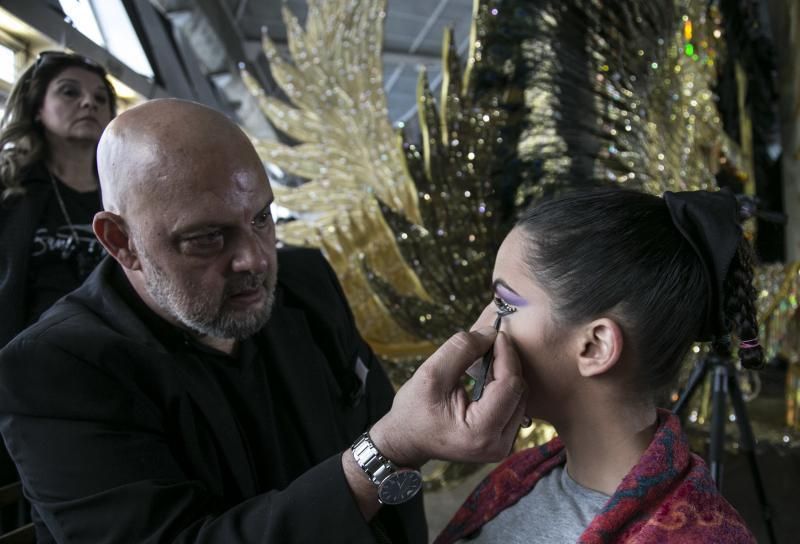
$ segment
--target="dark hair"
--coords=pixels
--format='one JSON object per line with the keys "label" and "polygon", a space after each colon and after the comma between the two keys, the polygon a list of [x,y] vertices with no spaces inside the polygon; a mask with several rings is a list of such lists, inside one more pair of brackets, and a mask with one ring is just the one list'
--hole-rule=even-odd
{"label": "dark hair", "polygon": [[[626,344],[632,347],[642,364],[639,374],[639,383],[655,394],[661,393],[675,381],[686,353],[702,328],[709,294],[702,263],[689,243],[674,225],[665,202],[659,197],[629,190],[606,189],[570,195],[543,203],[525,213],[517,224],[526,235],[529,246],[526,259],[536,279],[551,296],[555,321],[559,323],[578,323],[604,315],[611,315],[621,326]],[[726,280],[724,305],[727,320],[740,338],[751,339],[757,336],[750,254],[747,242],[742,239]]]}
{"label": "dark hair", "polygon": [[[738,247],[724,284],[725,299],[723,303],[728,329],[734,331],[737,337],[742,341],[757,339],[759,330],[757,318],[756,303],[757,294],[753,285],[753,266],[754,258],[753,251],[749,243],[743,238]],[[763,347],[758,345],[750,349],[738,349],[738,355],[743,367],[751,369],[757,369],[762,367],[764,363]],[[730,356],[730,342],[727,338],[721,345],[715,347],[718,352],[723,348],[722,356]]]}
{"label": "dark hair", "polygon": [[44,101],[48,86],[53,79],[64,70],[71,67],[78,67],[96,74],[101,78],[108,93],[110,111],[112,119],[116,114],[116,94],[104,68],[91,59],[80,55],[58,51],[44,51],[21,75],[15,84],[6,103],[6,108],[0,126],[0,202],[14,195],[25,194],[21,183],[27,167],[44,159],[46,154],[46,146],[43,129],[40,123],[36,122],[36,116]]}

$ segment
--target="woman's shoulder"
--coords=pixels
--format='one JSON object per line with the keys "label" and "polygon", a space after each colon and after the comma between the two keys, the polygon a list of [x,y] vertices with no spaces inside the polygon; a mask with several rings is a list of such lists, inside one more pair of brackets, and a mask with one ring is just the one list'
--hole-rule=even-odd
{"label": "woman's shoulder", "polygon": [[564,463],[566,459],[563,443],[557,437],[543,445],[526,449],[511,455],[490,472],[473,493],[472,498],[486,504],[505,507],[507,503],[512,503],[532,489],[540,479],[547,475],[552,469]]}
{"label": "woman's shoulder", "polygon": [[31,201],[41,199],[50,192],[50,181],[47,175],[47,171],[43,166],[37,165],[33,165],[26,168],[21,174],[20,186],[21,190],[4,198],[0,199],[0,215],[7,213],[11,210]]}
{"label": "woman's shoulder", "polygon": [[651,515],[642,521],[642,526],[636,530],[638,541],[647,542],[673,541],[678,542],[717,542],[725,544],[754,544],[756,540],[739,513],[722,495],[717,488],[703,460],[695,454],[690,454],[692,458],[688,472],[674,487],[671,492],[662,497],[651,510]]}
{"label": "woman's shoulder", "polygon": [[42,186],[49,186],[50,182],[50,177],[46,167],[42,162],[37,162],[25,167],[20,173],[21,185],[23,187],[44,185]]}
{"label": "woman's shoulder", "polygon": [[691,451],[677,416],[660,410],[658,428],[652,442],[635,467],[624,479],[602,513],[587,528],[585,541],[589,541],[591,535],[618,533],[620,542],[699,542],[746,543],[755,542],[741,517],[719,492],[703,459]]}

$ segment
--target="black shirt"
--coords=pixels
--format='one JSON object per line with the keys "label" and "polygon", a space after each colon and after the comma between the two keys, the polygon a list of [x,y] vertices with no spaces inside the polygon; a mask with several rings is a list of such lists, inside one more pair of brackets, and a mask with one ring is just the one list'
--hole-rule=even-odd
{"label": "black shirt", "polygon": [[42,219],[34,235],[29,266],[28,301],[26,323],[31,324],[58,299],[81,285],[105,254],[104,249],[94,235],[91,227],[94,214],[102,209],[99,191],[78,192],[56,179],[58,189],[69,217],[69,222],[61,208],[57,195],[53,193],[47,202]]}
{"label": "black shirt", "polygon": [[122,272],[118,268],[112,278],[112,285],[151,331],[175,357],[179,357],[193,366],[203,368],[237,415],[238,433],[248,445],[247,451],[263,457],[263,459],[249,459],[251,469],[258,479],[255,486],[260,490],[283,489],[314,464],[296,429],[297,416],[292,409],[293,402],[288,396],[280,376],[268,362],[279,355],[272,353],[270,347],[259,335],[238,342],[236,351],[230,355],[200,343],[188,333],[160,317],[143,302]]}
{"label": "black shirt", "polygon": [[[45,316],[0,351],[0,430],[19,470],[36,514],[38,542],[181,542],[225,544],[236,542],[374,542],[376,538],[357,507],[342,469],[341,453],[391,407],[393,389],[380,365],[359,336],[334,273],[318,252],[296,248],[278,250],[278,282],[272,316],[263,329],[232,358],[199,345],[141,305],[126,300],[135,294],[117,263],[107,257],[80,288],[54,305]],[[376,518],[397,544],[427,541],[421,496],[405,504],[381,509]],[[366,377],[356,372],[358,358],[367,366]],[[288,466],[276,466],[278,458],[286,459]],[[277,443],[278,452],[263,445]]]}

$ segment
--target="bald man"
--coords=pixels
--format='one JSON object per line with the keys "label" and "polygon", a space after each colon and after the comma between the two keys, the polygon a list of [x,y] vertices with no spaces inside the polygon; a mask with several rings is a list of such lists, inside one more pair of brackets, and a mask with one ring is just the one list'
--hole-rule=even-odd
{"label": "bald man", "polygon": [[[270,207],[273,197],[265,171],[252,145],[238,127],[211,109],[185,101],[159,99],[131,109],[109,124],[97,151],[104,210],[95,216],[93,229],[110,255],[81,288],[60,301],[38,322],[0,352],[0,429],[22,476],[40,542],[261,542],[427,542],[417,468],[432,458],[480,462],[500,459],[508,450],[524,416],[524,388],[518,362],[505,336],[488,330],[457,334],[426,362],[396,396],[378,362],[359,335],[336,278],[318,252],[302,249],[277,250]],[[469,403],[459,380],[462,372],[495,343],[494,377],[480,401]]]}

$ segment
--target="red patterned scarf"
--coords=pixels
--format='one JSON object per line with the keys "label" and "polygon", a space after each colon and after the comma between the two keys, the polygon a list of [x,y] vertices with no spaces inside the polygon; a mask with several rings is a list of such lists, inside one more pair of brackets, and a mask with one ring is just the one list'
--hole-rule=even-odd
{"label": "red patterned scarf", "polygon": [[[635,467],[627,474],[602,510],[594,519],[581,536],[579,542],[584,544],[617,543],[684,543],[713,542],[719,544],[756,543],[754,538],[739,515],[717,490],[703,460],[691,452],[677,417],[660,409],[658,429],[651,443]],[[528,493],[549,470],[566,462],[566,453],[562,442],[557,438],[542,446],[522,451],[505,460],[474,490],[436,540],[434,544],[450,544],[471,534]]]}

